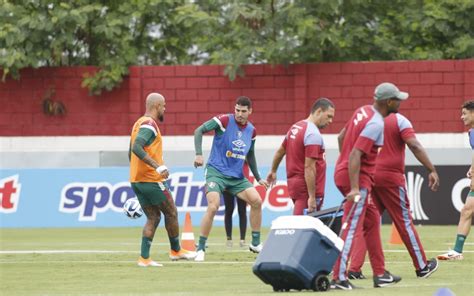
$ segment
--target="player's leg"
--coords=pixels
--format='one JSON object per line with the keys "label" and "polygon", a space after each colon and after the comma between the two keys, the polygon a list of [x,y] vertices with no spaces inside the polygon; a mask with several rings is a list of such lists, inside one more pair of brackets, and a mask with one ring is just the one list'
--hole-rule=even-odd
{"label": "player's leg", "polygon": [[301,198],[294,198],[292,199],[294,204],[293,215],[302,215],[304,214],[304,210],[307,209],[307,199]]}
{"label": "player's leg", "polygon": [[394,284],[401,281],[401,277],[391,274],[389,271],[385,270],[385,261],[382,247],[380,226],[381,220],[380,212],[374,202],[373,195],[371,194],[368,200],[367,212],[365,217],[364,226],[364,235],[369,255],[369,257],[373,271],[373,277],[374,287],[383,287]]}
{"label": "player's leg", "polygon": [[195,257],[195,253],[181,248],[179,240],[179,227],[177,211],[172,195],[164,183],[158,182],[154,183],[147,183],[141,189],[149,198],[151,205],[158,207],[160,212],[163,213],[165,221],[165,228],[168,234],[170,245],[170,251],[169,256],[171,260],[186,259],[192,259]]}
{"label": "player's leg", "polygon": [[406,189],[403,185],[398,187],[380,187],[377,189],[379,193],[379,200],[384,203],[387,210],[404,244],[412,259],[417,275],[424,278],[428,277],[439,267],[436,259],[427,260],[421,241],[414,225],[410,210],[410,204]]}
{"label": "player's leg", "polygon": [[246,246],[245,245],[245,241],[247,225],[247,203],[241,199],[237,198],[237,204],[239,219],[240,239],[240,244],[239,242],[240,247]]}
{"label": "player's leg", "polygon": [[470,231],[474,209],[474,192],[470,191],[465,203],[461,211],[458,225],[457,230],[457,234],[455,242],[454,248],[446,253],[440,255],[439,254],[437,258],[441,260],[463,260],[463,249],[464,243]]}
{"label": "player's leg", "polygon": [[241,199],[250,205],[250,224],[252,231],[252,240],[249,249],[253,252],[257,253],[261,251],[262,247],[260,240],[260,236],[262,213],[262,200],[259,194],[253,186],[244,178],[230,187],[229,190],[235,193],[237,197]]}
{"label": "player's leg", "polygon": [[158,206],[152,205],[148,197],[140,190],[142,186],[140,185],[143,183],[132,183],[131,185],[132,189],[135,193],[145,214],[147,220],[146,221],[142,231],[142,238],[141,245],[140,256],[138,260],[138,265],[142,267],[155,266],[162,266],[162,265],[150,259],[150,250],[156,229],[160,221],[161,215]]}
{"label": "player's leg", "polygon": [[362,267],[364,263],[367,251],[367,249],[363,232],[363,230],[361,227],[360,231],[356,232],[354,236],[354,244],[350,259],[350,265],[348,275],[349,279],[363,279],[367,278],[362,274]]}
{"label": "player's leg", "polygon": [[[350,290],[355,287],[349,282],[346,274],[350,256],[353,248],[354,236],[356,232],[363,227],[363,223],[365,214],[367,195],[367,191],[361,190],[361,197],[351,214],[350,212],[355,202],[347,201],[344,206],[344,211],[342,219],[343,223],[347,223],[346,228],[342,230],[340,237],[344,242],[343,248],[333,267],[333,280],[331,283],[331,288],[336,289]],[[350,188],[339,187],[339,189],[344,196],[350,191]]]}
{"label": "player's leg", "polygon": [[225,207],[224,222],[226,235],[227,239],[227,247],[232,247],[232,218],[235,206],[235,199],[233,195],[227,191],[224,191],[223,194],[224,203]]}

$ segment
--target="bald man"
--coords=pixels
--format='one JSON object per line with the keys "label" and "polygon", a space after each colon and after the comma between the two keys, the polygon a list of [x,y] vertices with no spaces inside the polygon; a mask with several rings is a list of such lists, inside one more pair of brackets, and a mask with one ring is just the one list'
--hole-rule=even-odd
{"label": "bald man", "polygon": [[138,266],[145,267],[151,266],[156,267],[163,265],[150,259],[150,248],[156,229],[159,224],[162,212],[165,218],[165,225],[169,238],[171,249],[169,255],[170,259],[174,260],[183,259],[192,259],[196,256],[196,252],[191,252],[180,247],[179,236],[179,228],[177,216],[177,210],[174,201],[165,181],[169,176],[169,172],[163,161],[162,140],[161,134],[158,126],[158,122],[162,122],[164,118],[165,106],[165,99],[160,93],[150,93],[146,99],[146,113],[136,121],[132,130],[129,150],[130,170],[130,178],[131,186],[136,195],[145,214],[147,219],[143,229],[141,248],[141,255],[138,260]]}

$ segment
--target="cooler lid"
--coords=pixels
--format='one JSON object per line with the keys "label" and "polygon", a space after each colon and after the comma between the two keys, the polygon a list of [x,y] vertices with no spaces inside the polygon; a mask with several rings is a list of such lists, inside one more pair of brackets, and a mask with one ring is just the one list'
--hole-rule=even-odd
{"label": "cooler lid", "polygon": [[314,229],[334,243],[334,244],[339,251],[341,251],[343,247],[344,241],[336,235],[333,231],[317,218],[312,217],[308,216],[281,216],[276,219],[272,221],[271,229]]}

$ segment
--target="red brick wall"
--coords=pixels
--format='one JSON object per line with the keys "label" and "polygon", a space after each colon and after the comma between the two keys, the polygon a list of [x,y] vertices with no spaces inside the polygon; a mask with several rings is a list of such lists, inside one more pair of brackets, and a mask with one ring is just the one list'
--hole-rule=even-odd
{"label": "red brick wall", "polygon": [[[312,103],[318,96],[330,97],[336,103],[336,117],[334,123],[324,132],[337,133],[356,107],[371,103],[374,88],[378,83],[386,81],[395,82],[401,89],[410,92],[410,99],[402,104],[401,112],[410,118],[417,132],[462,132],[464,128],[460,120],[460,106],[465,99],[474,98],[474,59],[466,60],[328,63],[292,65],[288,67],[264,65],[250,65],[245,67],[246,77],[230,82],[223,74],[223,66],[160,66],[130,67],[130,74],[118,89],[100,96],[89,96],[86,89],[81,88],[82,74],[95,69],[89,67],[27,69],[21,72],[21,81],[9,79],[4,83],[0,83],[0,136],[128,135],[131,126],[144,110],[144,98],[148,92],[157,91],[165,95],[167,102],[165,121],[161,127],[164,135],[190,135],[199,124],[219,113],[232,112],[235,98],[240,95],[250,96],[254,103],[254,112],[250,119],[256,126],[259,134],[283,134],[292,123],[307,116]],[[63,117],[46,116],[42,111],[42,101],[47,90],[52,88],[56,91],[53,100],[63,102],[69,112]]]}

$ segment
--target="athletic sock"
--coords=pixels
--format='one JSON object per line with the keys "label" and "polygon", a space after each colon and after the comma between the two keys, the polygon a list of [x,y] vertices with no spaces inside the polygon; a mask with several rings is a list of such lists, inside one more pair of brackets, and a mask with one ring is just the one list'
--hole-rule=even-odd
{"label": "athletic sock", "polygon": [[198,247],[197,251],[201,250],[204,251],[205,251],[206,244],[207,238],[207,237],[200,236],[199,239]]}
{"label": "athletic sock", "polygon": [[179,239],[179,235],[175,237],[169,237],[169,240],[171,247],[172,250],[177,252],[181,250]]}
{"label": "athletic sock", "polygon": [[252,231],[252,242],[251,242],[253,246],[256,246],[260,244],[260,231]]}
{"label": "athletic sock", "polygon": [[150,248],[152,243],[152,239],[147,237],[142,237],[141,250],[141,257],[145,259],[148,259],[150,256]]}
{"label": "athletic sock", "polygon": [[463,252],[463,248],[466,237],[465,235],[458,234],[456,238],[455,246],[454,247],[454,251],[459,252],[457,253],[461,253]]}

